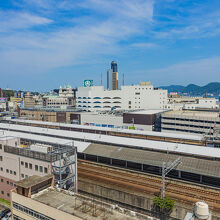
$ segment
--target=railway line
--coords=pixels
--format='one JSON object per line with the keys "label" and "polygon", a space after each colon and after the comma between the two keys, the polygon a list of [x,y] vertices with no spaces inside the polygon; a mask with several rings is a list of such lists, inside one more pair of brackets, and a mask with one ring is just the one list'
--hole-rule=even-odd
{"label": "railway line", "polygon": [[[85,178],[104,183],[105,184],[111,184],[111,186],[121,187],[128,190],[139,193],[145,193],[153,195],[160,194],[161,186],[161,180],[157,177],[150,176],[118,169],[113,169],[109,167],[101,166],[91,162],[87,163],[87,161],[79,160],[78,163],[78,172],[79,178]],[[177,201],[180,201],[186,204],[193,204],[199,200],[203,200],[207,202],[210,206],[210,208],[216,211],[220,211],[220,190],[212,188],[203,188],[203,187],[175,181],[166,181],[166,195],[171,197]]]}

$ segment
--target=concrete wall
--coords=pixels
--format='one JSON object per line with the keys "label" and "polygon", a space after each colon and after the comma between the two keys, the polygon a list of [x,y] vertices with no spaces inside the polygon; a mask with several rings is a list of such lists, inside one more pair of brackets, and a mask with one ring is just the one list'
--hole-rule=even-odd
{"label": "concrete wall", "polygon": [[[130,192],[125,189],[116,188],[116,187],[112,188],[108,186],[104,185],[98,185],[98,184],[88,180],[84,180],[80,179],[78,183],[78,189],[84,192],[85,192],[114,201],[117,205],[117,201],[126,204],[140,208],[144,209],[149,213],[151,212],[153,205],[153,196],[151,195],[147,195],[146,193],[140,194],[134,192]],[[188,205],[182,204],[175,202],[175,206],[172,213],[171,212],[171,217],[182,220],[185,216],[187,212],[192,212],[193,207]],[[213,213],[212,220],[219,220],[220,218],[220,213]]]}

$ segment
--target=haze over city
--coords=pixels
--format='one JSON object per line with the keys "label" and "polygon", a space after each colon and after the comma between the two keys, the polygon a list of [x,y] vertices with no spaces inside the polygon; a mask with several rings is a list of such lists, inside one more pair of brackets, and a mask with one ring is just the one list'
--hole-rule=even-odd
{"label": "haze over city", "polygon": [[193,0],[178,1],[172,0],[144,1],[116,0],[109,1],[99,0],[68,1],[38,0],[9,0],[0,2],[0,67],[1,84],[3,88],[9,87],[15,89],[29,89],[43,91],[56,88],[60,85],[69,84],[73,86],[81,86],[84,79],[93,79],[95,85],[100,85],[100,76],[102,72],[105,81],[106,72],[112,60],[116,60],[119,67],[119,86],[122,81],[122,74],[125,74],[125,84],[136,84],[143,80],[149,80],[156,86],[176,84],[185,85],[192,83],[203,85],[213,81],[220,81],[220,46],[219,42],[220,28],[220,15],[219,10],[220,2],[216,0]]}

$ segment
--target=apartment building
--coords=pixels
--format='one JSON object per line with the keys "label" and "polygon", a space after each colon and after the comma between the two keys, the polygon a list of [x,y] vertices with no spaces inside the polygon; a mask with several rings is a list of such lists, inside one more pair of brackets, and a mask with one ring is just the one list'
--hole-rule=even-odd
{"label": "apartment building", "polygon": [[105,90],[103,86],[79,87],[76,96],[76,107],[83,110],[90,111],[110,110],[114,109],[121,110],[149,109],[165,109],[167,105],[167,90],[158,89],[153,87],[150,83],[143,83],[143,82],[139,84],[141,85],[123,86],[122,85],[121,90]]}
{"label": "apartment building", "polygon": [[9,201],[10,197],[10,190],[15,187],[15,182],[20,180],[25,179],[33,175],[44,176],[52,173],[53,164],[58,162],[58,156],[49,153],[51,150],[51,146],[43,144],[33,144],[28,147],[20,147],[20,139],[13,137],[1,136],[0,139],[0,197]]}

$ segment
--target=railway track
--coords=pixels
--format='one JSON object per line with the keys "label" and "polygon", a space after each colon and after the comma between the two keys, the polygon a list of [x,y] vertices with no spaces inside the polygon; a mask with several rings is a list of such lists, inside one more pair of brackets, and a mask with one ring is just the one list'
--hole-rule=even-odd
{"label": "railway track", "polygon": [[[127,189],[132,191],[137,192],[145,193],[154,195],[160,193],[161,187],[161,181],[159,178],[131,172],[123,170],[118,169],[118,170],[110,168],[111,167],[100,166],[96,164],[91,162],[87,163],[87,161],[79,160],[78,163],[78,173],[79,177],[86,178],[104,183],[109,184]],[[220,191],[211,189],[204,189],[198,186],[180,183],[174,181],[170,182],[166,181],[166,194],[176,200],[183,202],[187,204],[193,204],[199,200],[203,200],[207,202],[213,210],[220,211]]]}

